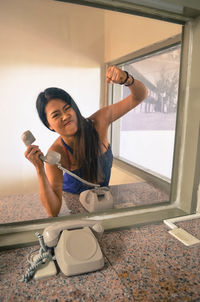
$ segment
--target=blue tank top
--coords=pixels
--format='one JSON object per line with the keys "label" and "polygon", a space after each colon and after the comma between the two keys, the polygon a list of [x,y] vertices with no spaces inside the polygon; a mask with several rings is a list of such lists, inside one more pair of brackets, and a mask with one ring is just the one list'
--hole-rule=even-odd
{"label": "blue tank top", "polygon": [[[102,178],[100,184],[99,182],[100,186],[108,186],[110,178],[112,165],[113,160],[113,156],[112,152],[111,147],[112,146],[108,145],[107,151],[99,156],[99,162],[101,169],[101,174]],[[79,194],[84,191],[92,188],[91,186],[87,186],[87,185],[81,182],[67,173],[64,173],[63,178],[63,191],[73,193]],[[81,168],[76,170],[70,171],[80,177],[82,177],[82,173]],[[62,142],[65,147],[67,152],[69,151],[69,152],[73,153],[73,151],[62,139]]]}

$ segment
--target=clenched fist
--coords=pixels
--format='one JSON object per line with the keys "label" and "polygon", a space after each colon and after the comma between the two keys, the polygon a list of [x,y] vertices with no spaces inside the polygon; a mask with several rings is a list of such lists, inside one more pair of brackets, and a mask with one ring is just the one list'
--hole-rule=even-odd
{"label": "clenched fist", "polygon": [[125,71],[124,73],[124,71],[120,69],[115,66],[111,66],[107,69],[106,76],[106,80],[108,83],[115,84],[113,83],[117,84],[121,84],[125,82],[124,81],[127,79],[127,75]]}

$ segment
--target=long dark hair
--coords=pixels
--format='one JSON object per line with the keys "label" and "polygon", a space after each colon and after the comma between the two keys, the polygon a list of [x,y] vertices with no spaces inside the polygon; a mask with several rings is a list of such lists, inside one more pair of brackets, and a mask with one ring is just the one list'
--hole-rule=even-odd
{"label": "long dark hair", "polygon": [[88,181],[97,182],[98,178],[98,156],[100,151],[99,142],[99,137],[97,132],[91,120],[86,119],[82,116],[78,107],[70,95],[65,91],[59,88],[52,87],[46,89],[38,95],[36,103],[36,107],[40,118],[43,123],[49,130],[54,131],[49,128],[49,125],[47,120],[45,108],[49,101],[53,99],[60,99],[70,105],[75,112],[77,117],[78,125],[78,130],[75,136],[75,139],[73,155],[77,161],[78,165],[81,169],[82,177]]}

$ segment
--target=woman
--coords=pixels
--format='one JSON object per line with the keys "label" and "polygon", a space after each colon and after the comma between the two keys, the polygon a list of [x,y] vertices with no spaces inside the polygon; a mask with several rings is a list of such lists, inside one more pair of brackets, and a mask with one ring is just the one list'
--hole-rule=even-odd
{"label": "woman", "polygon": [[[83,118],[77,106],[71,97],[64,90],[56,88],[49,88],[39,94],[36,105],[40,118],[46,127],[60,135],[49,149],[57,152],[61,154],[61,165],[67,169],[72,171],[84,179],[94,183],[98,183],[102,186],[108,185],[112,163],[112,152],[109,145],[107,135],[109,125],[135,107],[143,100],[147,97],[147,90],[143,84],[124,71],[114,66],[110,66],[106,73],[106,79],[108,83],[115,84],[123,84],[129,87],[130,95],[121,101],[115,104],[101,108],[87,119]],[[63,176],[63,172],[56,166],[46,164],[46,170],[39,156],[43,155],[37,145],[29,145],[24,155],[36,168],[39,183],[41,200],[48,214],[53,217],[58,215],[62,204],[62,190],[74,193],[79,193],[89,188],[67,174]]]}

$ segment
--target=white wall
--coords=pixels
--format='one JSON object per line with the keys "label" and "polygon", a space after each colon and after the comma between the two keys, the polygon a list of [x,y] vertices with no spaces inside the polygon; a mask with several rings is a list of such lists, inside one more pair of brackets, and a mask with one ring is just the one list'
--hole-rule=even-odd
{"label": "white wall", "polygon": [[35,100],[40,91],[51,86],[63,88],[69,92],[77,103],[83,115],[88,116],[99,108],[100,86],[100,67],[104,59],[104,15],[102,10],[53,1],[43,0],[8,0],[0,2],[0,18],[1,22],[0,31],[0,93],[1,99],[0,122],[1,131],[0,136],[1,145],[0,170],[0,194],[11,194],[33,192],[37,189],[37,181],[34,167],[24,158],[25,147],[21,141],[20,135],[29,128],[37,139],[37,143],[45,154],[57,135],[45,128],[38,118],[35,107]]}

